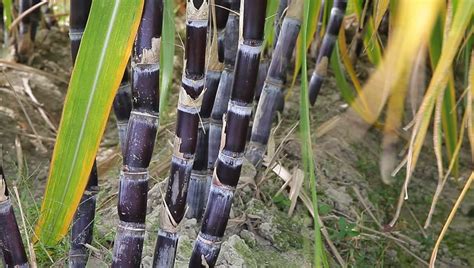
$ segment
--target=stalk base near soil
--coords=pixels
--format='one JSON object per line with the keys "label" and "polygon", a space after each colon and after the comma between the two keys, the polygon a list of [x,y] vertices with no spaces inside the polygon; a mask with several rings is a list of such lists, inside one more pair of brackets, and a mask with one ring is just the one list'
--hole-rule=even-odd
{"label": "stalk base near soil", "polygon": [[7,267],[29,267],[25,250],[24,246],[14,213],[10,198],[7,199],[7,200],[0,202],[0,237],[2,245],[2,250]]}
{"label": "stalk base near soil", "polygon": [[141,262],[142,252],[144,239],[145,229],[145,224],[129,222],[120,221],[118,226],[116,235],[114,245],[121,245],[119,246],[114,246],[113,253],[112,267],[139,267]]}
{"label": "stalk base near soil", "polygon": [[88,185],[85,192],[81,198],[81,202],[76,212],[71,229],[71,247],[69,253],[69,267],[85,267],[89,257],[89,249],[84,245],[92,243],[94,222],[97,197],[99,191],[99,188],[96,181],[94,186]]}
{"label": "stalk base near soil", "polygon": [[158,240],[157,240],[155,252],[158,252],[154,256],[153,263],[153,267],[161,268],[162,267],[173,267],[176,255],[178,241],[179,237],[176,232],[170,232],[160,229],[158,232]]}

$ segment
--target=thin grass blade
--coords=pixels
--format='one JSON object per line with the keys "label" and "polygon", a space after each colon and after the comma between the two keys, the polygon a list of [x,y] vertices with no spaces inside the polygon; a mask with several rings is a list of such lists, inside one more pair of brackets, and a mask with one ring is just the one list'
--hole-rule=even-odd
{"label": "thin grass blade", "polygon": [[[308,95],[308,82],[306,53],[304,53],[299,55],[301,63],[301,81],[300,104],[300,128],[302,156],[305,173],[305,177],[309,178],[314,212],[314,222],[315,250],[314,263],[315,267],[329,267],[327,261],[321,236],[319,221],[319,215],[317,202],[316,182],[314,161],[312,148],[310,120],[309,113],[309,107],[310,107]],[[310,16],[310,10],[318,1],[304,1],[304,14],[301,35],[301,41],[298,47],[300,51],[306,51],[307,47],[308,34],[308,23],[313,20]]]}
{"label": "thin grass blade", "polygon": [[[295,66],[293,75],[292,86],[293,86],[297,78],[298,73],[299,73],[302,66],[302,59],[306,57],[307,51],[314,37],[317,27],[318,17],[321,6],[321,0],[310,0],[307,7],[309,8],[308,14],[307,25],[306,30],[300,32],[300,35],[297,41],[296,47]],[[305,37],[305,43],[304,41],[305,46],[301,46],[301,42],[303,42],[303,34]],[[326,6],[330,6],[327,3]]]}
{"label": "thin grass blade", "polygon": [[438,64],[435,70],[420,108],[417,114],[415,124],[410,143],[408,155],[406,179],[401,192],[396,214],[390,224],[392,227],[396,223],[404,200],[408,198],[407,191],[408,186],[426,137],[435,103],[440,94],[444,94],[448,80],[449,73],[454,59],[456,55],[467,27],[470,21],[474,10],[474,6],[467,4],[467,0],[462,3],[463,8],[458,9],[453,17],[451,27],[444,40],[442,51]]}

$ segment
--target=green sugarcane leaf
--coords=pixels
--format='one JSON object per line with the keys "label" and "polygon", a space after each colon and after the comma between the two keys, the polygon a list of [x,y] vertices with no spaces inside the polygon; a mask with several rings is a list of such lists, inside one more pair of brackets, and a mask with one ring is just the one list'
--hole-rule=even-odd
{"label": "green sugarcane leaf", "polygon": [[65,236],[86,186],[88,179],[111,108],[114,97],[119,85],[130,55],[133,42],[139,23],[141,12],[143,8],[143,0],[116,0],[114,1],[93,1],[89,17],[70,81],[54,151],[39,220],[36,227],[36,235],[35,239],[47,245],[53,245]]}
{"label": "green sugarcane leaf", "polygon": [[440,56],[424,98],[419,110],[414,129],[410,143],[410,148],[408,157],[409,161],[407,167],[407,179],[412,175],[421,151],[424,142],[426,137],[432,113],[436,100],[440,94],[445,94],[446,85],[448,81],[447,77],[452,69],[452,64],[460,46],[466,30],[474,12],[474,6],[467,4],[467,0],[461,1],[463,8],[459,8],[455,13],[453,17],[450,29],[447,31]]}
{"label": "green sugarcane leaf", "polygon": [[[318,203],[317,199],[315,170],[312,147],[311,134],[311,129],[309,113],[309,107],[310,107],[308,95],[307,65],[306,52],[299,55],[301,62],[301,81],[300,104],[300,129],[302,156],[304,169],[306,178],[309,178],[314,212],[314,234],[315,238],[314,267],[329,267],[323,247],[319,223],[319,218]],[[301,42],[299,44],[299,48],[301,51],[305,51],[307,42],[308,24],[311,20],[310,13],[311,8],[317,0],[313,0],[311,1],[304,1],[304,14],[302,24]]]}
{"label": "green sugarcane leaf", "polygon": [[[293,75],[292,86],[295,83],[297,76],[300,71],[302,67],[302,59],[306,57],[307,51],[314,37],[317,27],[318,18],[319,14],[319,11],[321,7],[321,0],[312,0],[308,2],[308,15],[307,26],[305,30],[301,31],[299,36],[297,40],[296,51],[295,63],[295,67]],[[303,42],[302,38],[303,34],[306,37],[304,42],[305,46],[301,46],[302,41]],[[326,3],[326,7],[327,5],[330,3]]]}
{"label": "green sugarcane leaf", "polygon": [[[441,122],[444,135],[443,135],[445,142],[448,162],[451,162],[458,139],[457,114],[455,108],[456,104],[456,100],[454,82],[454,76],[452,70],[451,70],[448,77],[448,85],[443,98]],[[429,50],[431,65],[433,70],[435,69],[439,61],[441,55],[443,44],[444,26],[446,13],[448,9],[446,5],[443,3],[442,11],[440,16],[438,16],[435,26],[431,35],[429,46]],[[454,176],[458,176],[458,161],[455,160],[452,172]]]}
{"label": "green sugarcane leaf", "polygon": [[2,16],[4,16],[5,28],[6,29],[4,30],[9,29],[13,19],[12,16],[12,0],[3,0],[3,12]]}
{"label": "green sugarcane leaf", "polygon": [[165,116],[166,112],[170,89],[172,82],[173,76],[173,72],[175,49],[175,24],[174,17],[175,19],[174,8],[174,1],[170,0],[164,0],[162,35],[160,53],[160,112],[161,116]]}
{"label": "green sugarcane leaf", "polygon": [[[364,45],[364,49],[366,52],[369,59],[373,64],[378,65],[382,58],[382,50],[377,33],[375,29],[375,25],[374,18],[370,16],[365,26],[366,28],[365,33],[363,39]],[[362,15],[365,1],[353,0],[355,11],[360,23],[363,20]],[[370,10],[366,11],[370,13]]]}
{"label": "green sugarcane leaf", "polygon": [[334,53],[332,53],[331,58],[330,65],[331,63],[331,69],[333,70],[336,82],[337,87],[340,91],[342,97],[343,97],[344,101],[351,105],[355,99],[355,94],[345,76],[342,66],[342,60],[340,54],[340,50],[338,42],[335,43]]}
{"label": "green sugarcane leaf", "polygon": [[264,47],[268,48],[269,45],[270,47],[273,43],[274,35],[274,21],[281,19],[276,17],[279,1],[277,0],[269,0],[268,2],[267,0],[266,16],[264,28]]}

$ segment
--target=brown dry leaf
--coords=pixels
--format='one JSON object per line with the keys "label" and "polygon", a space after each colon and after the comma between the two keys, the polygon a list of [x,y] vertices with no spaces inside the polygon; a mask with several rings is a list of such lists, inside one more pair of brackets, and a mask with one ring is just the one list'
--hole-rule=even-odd
{"label": "brown dry leaf", "polygon": [[291,204],[287,214],[290,216],[292,216],[294,210],[303,185],[304,179],[304,173],[301,169],[297,168],[296,168],[293,174],[291,182],[290,187],[289,199],[291,200]]}

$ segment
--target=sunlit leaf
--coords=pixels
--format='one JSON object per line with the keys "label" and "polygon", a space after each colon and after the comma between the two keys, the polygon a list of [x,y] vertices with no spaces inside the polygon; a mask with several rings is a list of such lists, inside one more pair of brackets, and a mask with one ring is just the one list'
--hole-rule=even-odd
{"label": "sunlit leaf", "polygon": [[[292,85],[294,85],[298,74],[302,65],[303,54],[306,56],[308,48],[310,46],[317,28],[318,17],[319,15],[319,11],[321,7],[321,0],[312,0],[308,2],[308,9],[309,7],[307,26],[305,30],[300,31],[300,34],[297,40],[296,50],[295,65],[293,76]],[[301,42],[303,42],[303,35],[305,40],[304,42],[305,46],[301,46]]]}
{"label": "sunlit leaf", "polygon": [[474,5],[467,4],[468,1],[462,1],[463,8],[459,8],[453,17],[451,26],[444,39],[443,46],[440,58],[435,70],[420,108],[416,116],[414,128],[412,134],[407,160],[407,170],[405,182],[403,186],[397,209],[396,215],[390,224],[392,227],[397,220],[404,200],[408,198],[407,191],[408,185],[416,165],[420,153],[424,143],[429,125],[431,121],[431,117],[435,103],[439,96],[445,92],[446,87],[451,66],[456,55],[468,24],[471,20],[474,8]]}
{"label": "sunlit leaf", "polygon": [[[311,130],[309,114],[309,107],[310,107],[308,95],[307,66],[306,54],[301,54],[301,81],[300,104],[300,128],[302,156],[304,169],[306,178],[309,178],[315,218],[314,216],[315,253],[315,264],[314,262],[315,267],[328,267],[328,265],[321,237],[319,222],[319,217],[316,188],[316,179],[314,171],[315,170],[312,147],[311,134]],[[308,31],[308,23],[311,18],[309,12],[311,6],[315,1],[304,1],[304,13],[302,25],[302,32],[305,33]],[[307,41],[307,35],[303,34],[301,36],[302,42],[298,45],[302,52],[305,50]]]}
{"label": "sunlit leaf", "polygon": [[133,42],[138,26],[141,12],[143,7],[143,0],[118,0],[116,1],[93,1],[89,18],[83,37],[68,89],[53,156],[45,194],[42,205],[40,218],[36,227],[36,234],[41,242],[51,246],[65,235],[85,189],[114,98],[130,55]]}

